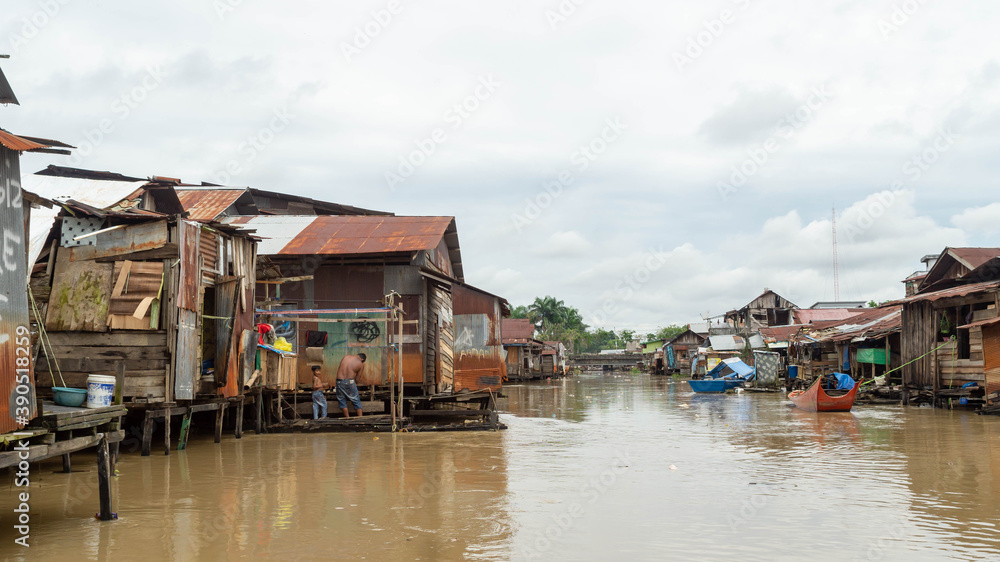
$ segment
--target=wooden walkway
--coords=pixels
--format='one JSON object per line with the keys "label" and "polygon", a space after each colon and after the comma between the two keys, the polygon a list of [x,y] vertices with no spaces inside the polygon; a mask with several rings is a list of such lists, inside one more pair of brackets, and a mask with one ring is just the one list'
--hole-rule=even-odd
{"label": "wooden walkway", "polygon": [[124,437],[124,432],[121,428],[121,419],[128,409],[120,405],[101,408],[66,407],[45,401],[42,405],[42,413],[23,430],[0,436],[12,450],[0,452],[0,468],[19,466],[22,462],[33,463],[61,456],[63,460],[63,472],[71,472],[71,453],[97,447],[98,485],[100,506],[99,519],[104,521],[116,518],[112,510],[110,479],[117,459],[118,445]]}

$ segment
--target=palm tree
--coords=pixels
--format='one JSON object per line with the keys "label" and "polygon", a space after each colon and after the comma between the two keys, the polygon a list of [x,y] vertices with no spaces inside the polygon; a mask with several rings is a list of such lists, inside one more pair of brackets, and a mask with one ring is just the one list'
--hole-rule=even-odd
{"label": "palm tree", "polygon": [[541,323],[540,327],[540,331],[544,332],[555,324],[559,323],[565,318],[566,312],[566,307],[563,301],[550,296],[542,298],[536,297],[535,301],[528,307],[528,311],[534,317],[533,320]]}

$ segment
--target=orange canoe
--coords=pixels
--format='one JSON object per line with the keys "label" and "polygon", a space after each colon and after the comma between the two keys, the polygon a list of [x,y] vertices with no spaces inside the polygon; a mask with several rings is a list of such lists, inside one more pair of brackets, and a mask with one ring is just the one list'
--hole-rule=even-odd
{"label": "orange canoe", "polygon": [[854,387],[844,395],[838,396],[831,396],[821,388],[822,377],[818,377],[807,390],[794,391],[787,396],[799,409],[811,412],[847,412],[852,409],[860,383],[856,383]]}

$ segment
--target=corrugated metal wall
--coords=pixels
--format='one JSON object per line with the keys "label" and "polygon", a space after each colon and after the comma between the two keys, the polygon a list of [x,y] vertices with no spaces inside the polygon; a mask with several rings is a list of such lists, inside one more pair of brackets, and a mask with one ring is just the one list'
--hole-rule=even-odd
{"label": "corrugated metal wall", "polygon": [[455,391],[467,390],[474,391],[488,388],[499,389],[506,374],[502,343],[500,302],[496,297],[457,284],[452,287],[453,309],[455,320]]}
{"label": "corrugated metal wall", "polygon": [[30,332],[26,283],[27,244],[25,207],[20,188],[19,154],[0,146],[0,229],[3,233],[3,246],[5,252],[0,260],[0,394],[0,433],[12,432],[22,426],[17,423],[18,414],[22,415],[21,422],[35,417],[35,398],[31,360]]}

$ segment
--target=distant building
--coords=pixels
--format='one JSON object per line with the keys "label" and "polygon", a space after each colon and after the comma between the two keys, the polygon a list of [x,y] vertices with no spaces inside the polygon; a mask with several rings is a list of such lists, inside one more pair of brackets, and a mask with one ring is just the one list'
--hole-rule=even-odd
{"label": "distant building", "polygon": [[748,335],[758,331],[762,328],[789,325],[794,323],[792,312],[799,307],[768,288],[762,294],[741,308],[725,313],[725,319],[738,335]]}

